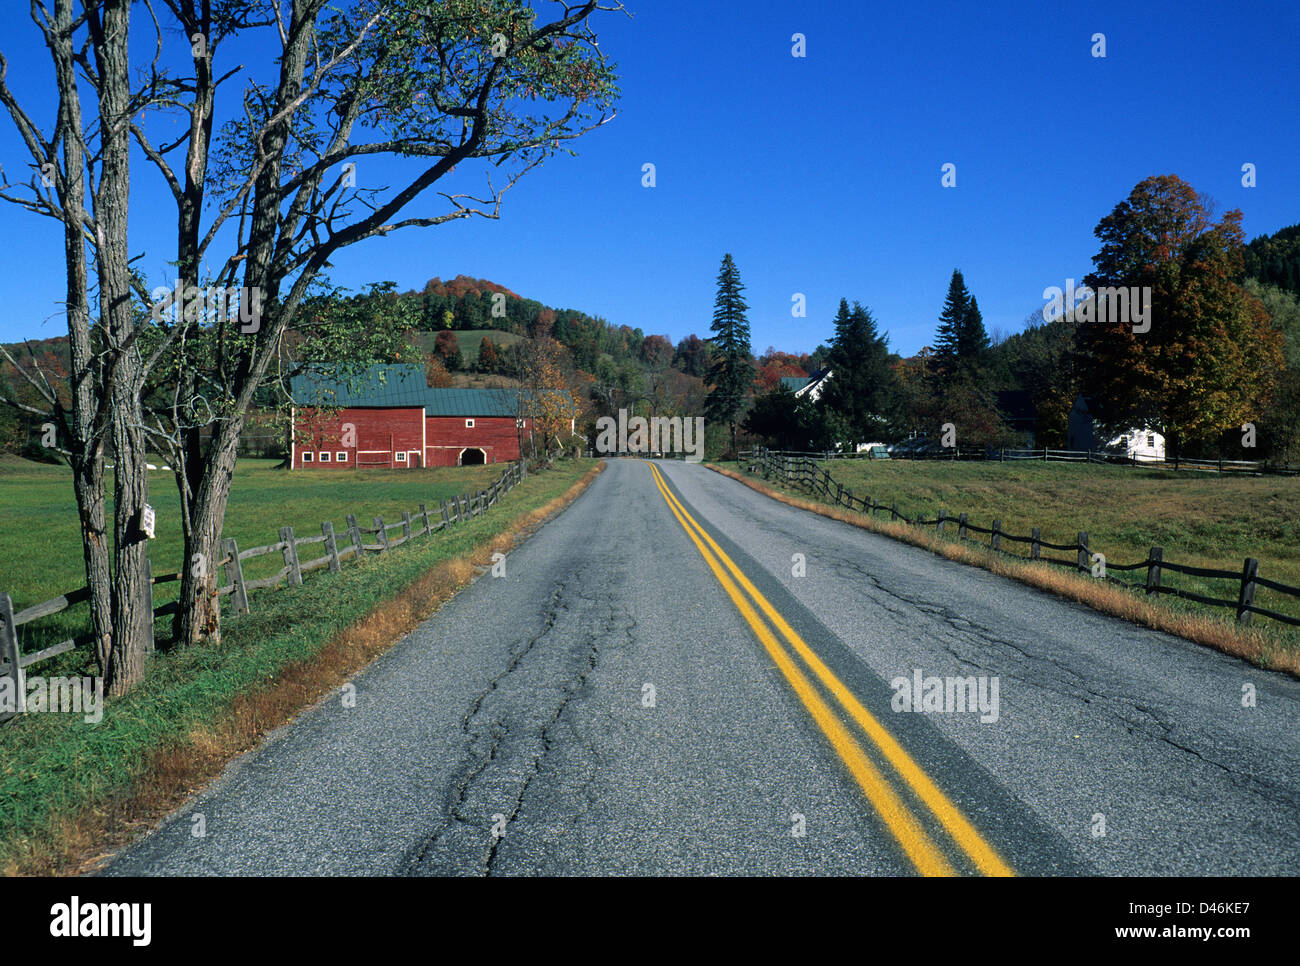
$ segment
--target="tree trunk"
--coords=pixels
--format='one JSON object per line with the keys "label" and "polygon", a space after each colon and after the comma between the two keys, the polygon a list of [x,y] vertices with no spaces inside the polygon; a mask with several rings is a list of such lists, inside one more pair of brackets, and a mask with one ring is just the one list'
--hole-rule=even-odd
{"label": "tree trunk", "polygon": [[[185,550],[187,564],[183,569],[179,602],[174,623],[175,643],[180,646],[191,646],[205,640],[212,643],[220,642],[220,614],[217,578],[219,570],[221,532],[236,460],[237,446],[243,420],[241,415],[216,424],[199,483],[193,489],[190,508],[190,531]],[[202,564],[195,567],[196,558]]]}
{"label": "tree trunk", "polygon": [[130,0],[105,0],[102,25],[91,23],[99,75],[99,115],[102,128],[102,169],[95,200],[95,214],[100,227],[97,256],[101,322],[110,346],[117,350],[103,388],[111,401],[111,430],[115,451],[114,498],[115,570],[113,575],[112,656],[107,683],[110,693],[121,695],[141,679],[152,643],[147,542],[139,527],[139,513],[147,501],[148,485],[139,395],[142,381],[140,353],[132,344],[136,326],[128,262],[127,237],[129,195],[130,105],[128,43]]}
{"label": "tree trunk", "polygon": [[101,428],[96,424],[97,398],[96,359],[91,340],[86,251],[83,227],[86,216],[85,177],[80,99],[68,94],[76,89],[76,71],[71,42],[72,0],[61,0],[55,5],[54,24],[57,41],[50,46],[61,93],[58,123],[65,177],[59,191],[64,223],[67,322],[70,356],[71,423],[67,426],[71,468],[82,533],[83,560],[88,591],[93,651],[102,676],[109,677],[112,661],[112,621],[110,559],[104,492],[103,440]]}

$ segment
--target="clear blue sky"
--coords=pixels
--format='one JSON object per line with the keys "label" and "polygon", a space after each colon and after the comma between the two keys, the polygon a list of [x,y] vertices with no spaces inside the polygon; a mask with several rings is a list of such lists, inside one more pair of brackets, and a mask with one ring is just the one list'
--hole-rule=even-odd
{"label": "clear blue sky", "polygon": [[[508,193],[501,218],[402,232],[346,250],[332,270],[333,281],[354,288],[390,278],[403,290],[461,273],[492,279],[552,306],[576,308],[677,340],[691,332],[707,335],[720,256],[733,252],[748,291],[754,347],[806,351],[827,340],[840,296],[870,306],[894,349],[908,355],[931,340],[951,270],[960,266],[991,330],[1016,331],[1042,302],[1042,290],[1089,271],[1096,223],[1146,175],[1176,173],[1226,208],[1242,208],[1248,238],[1300,221],[1300,6],[1294,2],[1161,2],[819,3],[631,0],[634,20],[611,14],[598,21],[602,48],[619,63],[624,95],[618,119],[578,142],[579,158],[555,158]],[[0,204],[0,340],[61,335],[62,239],[57,223]],[[52,117],[48,60],[21,3],[6,2],[0,15],[0,48],[10,60],[9,82],[44,124]],[[134,162],[132,245],[154,285],[165,281],[171,223],[155,175],[141,159]],[[0,119],[0,162],[13,178],[27,159],[6,116]],[[957,165],[957,188],[939,186],[944,162]],[[807,294],[808,317],[790,316],[794,292]],[[1090,56],[1094,32],[1106,33],[1107,58]],[[807,58],[790,56],[795,31],[807,35]],[[1256,164],[1258,187],[1241,187],[1241,166]],[[645,162],[657,165],[657,188],[640,186]],[[413,211],[439,210],[432,196]]]}

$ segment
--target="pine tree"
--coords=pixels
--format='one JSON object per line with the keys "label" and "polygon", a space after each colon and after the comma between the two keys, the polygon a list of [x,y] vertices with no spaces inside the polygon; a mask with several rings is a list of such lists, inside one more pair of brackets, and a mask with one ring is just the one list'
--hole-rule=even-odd
{"label": "pine tree", "polygon": [[967,325],[971,302],[971,297],[960,270],[954,269],[942,312],[939,318],[940,325],[937,331],[931,363],[933,370],[941,376],[956,370],[961,353],[962,335]]}
{"label": "pine tree", "polygon": [[879,334],[876,323],[869,310],[855,302],[851,312],[843,299],[835,321],[836,333],[829,355],[828,365],[831,370],[821,401],[829,412],[837,415],[851,437],[847,442],[853,443],[866,442],[879,435],[885,423],[885,416],[894,395],[894,374],[890,365],[887,338]]}
{"label": "pine tree", "polygon": [[746,313],[748,307],[743,298],[744,287],[730,253],[724,255],[718,278],[718,289],[711,331],[716,357],[705,379],[710,391],[706,401],[706,417],[712,421],[729,425],[732,453],[736,448],[736,423],[753,375],[749,360],[751,355],[750,331]]}
{"label": "pine tree", "polygon": [[984,326],[975,296],[971,295],[968,311],[959,334],[958,350],[959,356],[964,363],[975,368],[982,367],[986,354],[992,346]]}

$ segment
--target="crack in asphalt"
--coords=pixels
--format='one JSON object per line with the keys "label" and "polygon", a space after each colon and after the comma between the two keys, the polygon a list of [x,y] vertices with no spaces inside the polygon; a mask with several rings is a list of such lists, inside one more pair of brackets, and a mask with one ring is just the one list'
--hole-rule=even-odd
{"label": "crack in asphalt", "polygon": [[[599,664],[602,643],[620,633],[630,643],[637,624],[610,599],[590,597],[572,588],[583,585],[582,574],[576,570],[557,582],[542,612],[542,624],[535,634],[514,649],[504,667],[470,703],[460,725],[465,741],[464,763],[450,783],[444,796],[443,821],[405,856],[396,869],[396,875],[416,874],[456,829],[472,830],[476,835],[483,830],[482,814],[467,814],[474,791],[486,782],[491,766],[512,752],[502,751],[508,743],[521,745],[517,753],[527,759],[527,774],[520,777],[505,776],[518,785],[506,806],[494,813],[493,829],[502,816],[507,827],[517,819],[529,790],[555,746],[553,731]],[[504,691],[546,639],[554,634],[562,617],[583,618],[587,626],[578,640],[564,634],[561,648],[548,652],[559,660],[558,668],[544,660],[529,671],[540,671],[546,684],[525,684],[527,702],[513,702],[504,697],[502,707],[484,710],[490,697]],[[537,694],[547,694],[557,673],[564,676],[553,688],[560,698],[543,721],[509,721],[515,714],[537,710]],[[480,875],[492,875],[504,835],[491,834],[476,869]],[[587,610],[603,610],[587,622]],[[584,785],[583,792],[594,782],[594,770]],[[526,747],[535,740],[541,743],[535,751]]]}
{"label": "crack in asphalt", "polygon": [[[946,607],[887,587],[877,575],[866,570],[858,560],[839,556],[823,563],[840,578],[856,579],[865,587],[864,592],[903,629],[915,630],[917,611],[931,619],[937,642],[964,668],[991,670],[994,664],[977,656],[980,649],[1014,653],[1016,660],[1010,669],[999,662],[998,674],[1053,693],[1070,700],[1096,706],[1119,722],[1129,732],[1168,745],[1222,771],[1238,786],[1290,807],[1296,806],[1298,797],[1286,787],[1248,773],[1170,737],[1174,727],[1137,699],[1121,694],[1107,694],[1089,686],[1085,674],[1049,654],[1038,652],[1003,638],[992,630]],[[767,520],[756,521],[757,528],[789,540],[788,532]],[[1126,707],[1148,717],[1145,721],[1126,713]]]}

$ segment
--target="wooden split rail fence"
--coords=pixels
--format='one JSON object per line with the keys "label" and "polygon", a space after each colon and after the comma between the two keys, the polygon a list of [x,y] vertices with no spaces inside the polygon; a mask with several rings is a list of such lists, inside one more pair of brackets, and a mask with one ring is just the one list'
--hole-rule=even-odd
{"label": "wooden split rail fence", "polygon": [[[971,524],[965,512],[954,518],[941,508],[936,519],[911,518],[899,511],[897,501],[887,506],[869,497],[860,497],[833,479],[832,475],[810,458],[758,451],[739,454],[749,472],[760,471],[766,480],[774,478],[830,500],[833,504],[876,517],[887,512],[891,521],[900,521],[917,526],[935,526],[942,537],[948,525],[955,525],[958,540],[966,540],[970,532],[988,535],[991,550],[1009,554],[1002,546],[1002,541],[1029,545],[1029,559],[1093,573],[1095,563],[1101,558],[1089,544],[1089,533],[1080,530],[1074,544],[1055,544],[1042,539],[1040,527],[1033,527],[1029,536],[1015,535],[1002,529],[1001,520],[994,520],[990,529]],[[1145,560],[1125,565],[1105,560],[1098,576],[1130,590],[1142,586],[1148,595],[1166,594],[1215,607],[1235,609],[1237,622],[1248,624],[1253,613],[1294,626],[1300,626],[1300,618],[1255,605],[1256,588],[1263,587],[1300,600],[1300,588],[1260,577],[1258,559],[1247,557],[1240,572],[1183,565],[1163,559],[1163,548],[1152,546]],[[1200,578],[1230,580],[1237,583],[1236,599],[1213,597],[1161,584],[1164,571]],[[1146,570],[1144,586],[1109,576],[1109,571],[1130,572]],[[1075,554],[1070,559],[1043,555],[1043,549]]]}
{"label": "wooden split rail fence", "polygon": [[[453,496],[431,511],[423,502],[415,512],[403,512],[401,522],[386,523],[376,515],[371,527],[360,526],[354,514],[346,515],[348,543],[341,547],[332,521],[322,522],[320,536],[298,537],[291,526],[280,527],[277,542],[241,550],[234,537],[221,539],[221,559],[215,563],[224,572],[225,584],[217,588],[219,597],[230,596],[233,614],[250,613],[250,592],[287,582],[300,587],[305,573],[320,569],[338,572],[345,560],[358,559],[368,552],[383,553],[417,537],[429,535],[480,515],[526,477],[526,461],[512,463],[494,483],[474,494]],[[26,668],[92,642],[93,634],[82,634],[26,655],[21,651],[18,629],[38,619],[56,614],[90,598],[89,590],[84,587],[15,612],[10,595],[0,592],[0,680],[14,677],[14,693],[19,697],[16,710],[0,709],[0,723],[22,712]],[[284,566],[271,576],[247,581],[243,573],[243,561],[273,553],[281,553]],[[150,609],[154,618],[176,612],[176,601],[156,608],[152,606],[152,586],[181,580],[181,572],[153,576],[150,570]],[[304,561],[300,558],[299,547],[323,545],[323,556]],[[149,622],[150,650],[153,645],[153,621]]]}

